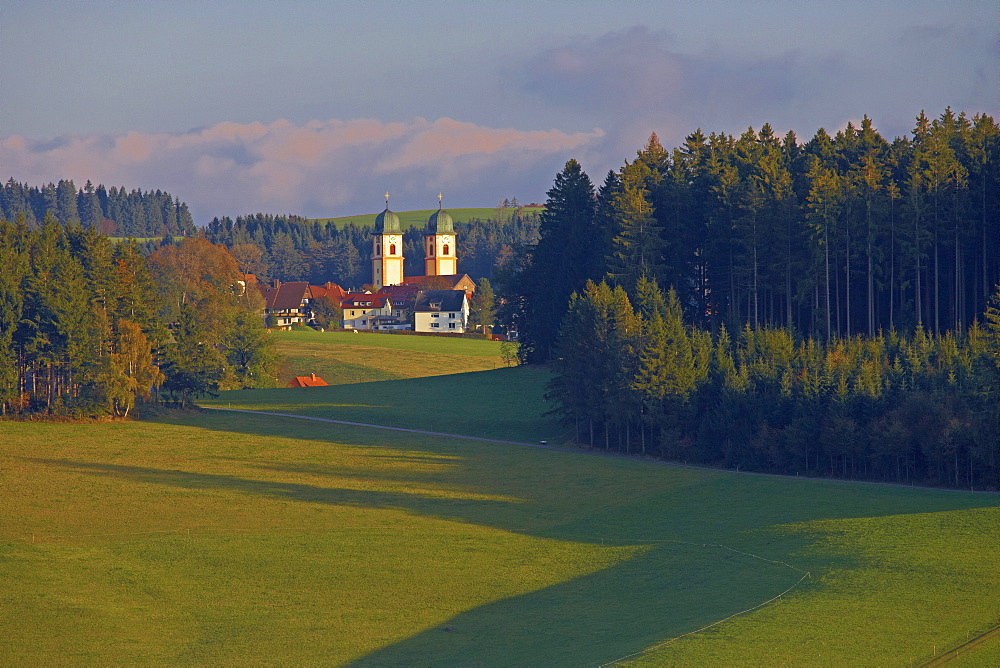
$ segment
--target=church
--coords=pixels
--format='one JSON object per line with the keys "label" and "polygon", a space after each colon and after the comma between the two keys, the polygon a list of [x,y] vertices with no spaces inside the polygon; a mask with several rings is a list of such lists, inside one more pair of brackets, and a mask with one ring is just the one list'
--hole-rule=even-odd
{"label": "church", "polygon": [[371,257],[373,294],[348,294],[343,302],[344,312],[343,327],[353,329],[373,329],[380,330],[403,329],[439,333],[463,333],[467,329],[470,300],[476,286],[468,275],[459,275],[456,237],[453,218],[442,207],[439,194],[439,209],[429,217],[424,242],[424,276],[404,276],[404,237],[399,217],[389,209],[387,193],[385,210],[377,215],[372,233]]}
{"label": "church", "polygon": [[[407,282],[420,283],[420,277],[413,277],[408,281],[404,280],[403,265],[403,234],[398,216],[388,209],[388,193],[386,199],[386,208],[376,218],[372,236],[372,283],[377,290],[386,286],[401,285]],[[429,230],[425,237],[425,256],[424,260],[425,276],[457,277],[457,250],[453,219],[448,213],[441,208],[441,195],[439,195],[439,209],[431,215],[428,221]]]}

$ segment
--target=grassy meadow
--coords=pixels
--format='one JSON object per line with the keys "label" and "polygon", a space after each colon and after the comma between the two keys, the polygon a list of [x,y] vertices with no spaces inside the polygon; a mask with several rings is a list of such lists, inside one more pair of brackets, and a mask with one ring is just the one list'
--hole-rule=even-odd
{"label": "grassy meadow", "polygon": [[[595,666],[610,662],[640,665],[899,665],[927,660],[996,624],[1000,606],[1000,496],[701,470],[608,457],[249,414],[209,411],[168,414],[141,422],[65,423],[0,422],[0,665],[182,663],[188,664],[519,665]],[[230,392],[211,402],[409,427],[534,441],[558,428],[542,415],[545,371],[522,367],[315,388]],[[441,354],[478,341],[388,336],[377,350]],[[995,664],[999,652],[995,639],[960,656],[959,665]]]}
{"label": "grassy meadow", "polygon": [[[455,223],[464,223],[475,218],[484,220],[497,217],[497,209],[492,207],[475,207],[471,208],[445,208]],[[352,223],[360,227],[370,227],[374,225],[375,219],[380,212],[375,213],[341,217],[310,219],[310,223],[314,221],[322,224],[333,222],[338,228],[342,228]],[[428,219],[437,209],[428,209],[396,212],[402,228],[423,228],[426,224]],[[545,207],[538,207],[522,207],[526,213],[540,213]]]}
{"label": "grassy meadow", "polygon": [[279,369],[278,382],[283,387],[293,377],[315,373],[332,385],[424,377],[495,369],[503,365],[499,356],[499,343],[482,339],[450,338],[379,333],[318,332],[310,328],[303,328],[292,331],[272,331],[276,350],[285,360]]}

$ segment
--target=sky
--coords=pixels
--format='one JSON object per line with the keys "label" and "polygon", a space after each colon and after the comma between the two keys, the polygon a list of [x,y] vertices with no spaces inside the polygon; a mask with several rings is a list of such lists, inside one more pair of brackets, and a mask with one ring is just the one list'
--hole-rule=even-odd
{"label": "sky", "polygon": [[793,129],[803,142],[822,127],[833,133],[868,115],[887,139],[908,134],[921,110],[936,118],[946,109],[1000,117],[1000,4],[997,0],[653,1],[386,1],[0,0],[0,178],[39,185],[64,179],[170,192],[188,204],[198,225],[218,216],[260,212],[325,217],[381,211],[387,191],[394,211],[434,208],[442,192],[445,207],[495,206],[503,198],[540,203],[567,159],[576,158],[597,185],[643,146],[652,131],[670,149],[693,131],[739,133],[769,123],[780,135]]}

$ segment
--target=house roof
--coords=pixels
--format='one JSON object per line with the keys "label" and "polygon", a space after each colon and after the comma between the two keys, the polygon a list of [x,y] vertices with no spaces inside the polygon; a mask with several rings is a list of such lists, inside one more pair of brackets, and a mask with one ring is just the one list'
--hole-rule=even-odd
{"label": "house roof", "polygon": [[328,386],[328,383],[314,373],[312,373],[308,376],[296,376],[288,383],[287,387],[315,387]]}
{"label": "house roof", "polygon": [[318,286],[312,285],[308,287],[312,298],[317,299],[325,296],[333,300],[336,304],[340,305],[347,293],[341,286],[331,282],[328,282],[322,286]]}
{"label": "house roof", "polygon": [[464,290],[471,293],[475,291],[476,287],[475,282],[466,274],[454,274],[452,275],[414,276],[409,276],[404,279],[403,284],[410,285],[423,286],[431,282],[436,283],[440,282],[444,285],[445,281],[454,290]]}
{"label": "house roof", "polygon": [[348,293],[342,301],[342,307],[347,308],[383,308],[388,304],[391,306],[390,298],[384,294],[356,293]]}
{"label": "house roof", "polygon": [[272,310],[298,309],[304,300],[309,298],[309,284],[305,282],[296,282],[284,283],[276,282],[276,285],[258,284],[258,288],[265,300],[267,309]]}
{"label": "house roof", "polygon": [[461,290],[428,290],[419,292],[413,310],[416,312],[426,312],[461,311],[466,297],[465,292]]}

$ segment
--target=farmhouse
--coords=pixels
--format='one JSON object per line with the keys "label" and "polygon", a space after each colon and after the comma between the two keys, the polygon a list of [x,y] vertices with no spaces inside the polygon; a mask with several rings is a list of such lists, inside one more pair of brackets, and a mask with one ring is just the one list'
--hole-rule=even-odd
{"label": "farmhouse", "polygon": [[309,304],[311,297],[309,284],[305,282],[293,282],[285,283],[275,280],[272,285],[264,284],[258,284],[258,288],[265,300],[265,314],[274,325],[280,329],[285,329],[297,324],[306,324],[309,318]]}

